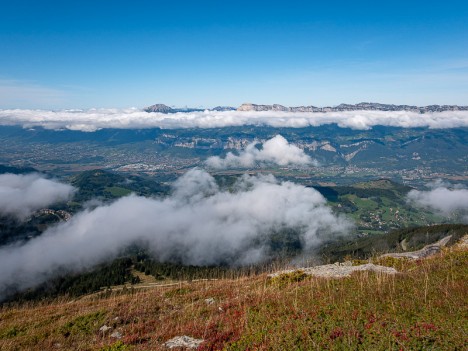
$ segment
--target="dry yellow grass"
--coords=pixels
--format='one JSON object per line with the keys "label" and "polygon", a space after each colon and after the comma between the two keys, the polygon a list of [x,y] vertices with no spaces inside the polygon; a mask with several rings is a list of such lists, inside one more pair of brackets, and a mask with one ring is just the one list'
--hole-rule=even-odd
{"label": "dry yellow grass", "polygon": [[[411,262],[387,259],[383,264],[396,266],[403,273],[395,276],[365,272],[354,274],[351,278],[329,279],[306,277],[276,284],[263,275],[233,280],[203,281],[137,291],[116,292],[109,296],[75,300],[61,299],[39,303],[28,303],[15,306],[5,306],[0,309],[0,350],[103,350],[112,345],[114,350],[162,350],[164,342],[177,335],[187,335],[206,340],[199,349],[208,350],[255,350],[316,349],[347,350],[351,349],[374,350],[464,350],[467,343],[468,252],[461,249],[451,249],[429,259]],[[110,336],[116,330],[123,336],[119,340]],[[98,331],[102,325],[113,327],[107,332]],[[206,300],[213,297],[216,302],[209,304]]]}

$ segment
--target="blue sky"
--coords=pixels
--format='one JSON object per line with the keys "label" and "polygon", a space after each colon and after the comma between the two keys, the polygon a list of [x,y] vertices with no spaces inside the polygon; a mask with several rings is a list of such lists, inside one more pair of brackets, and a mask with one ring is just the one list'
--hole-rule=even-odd
{"label": "blue sky", "polygon": [[182,106],[238,105],[244,102],[323,106],[366,101],[424,105],[434,103],[468,105],[468,3],[464,1],[234,1],[103,1],[47,1],[1,0],[0,25],[0,108],[37,108],[142,107],[155,103]]}

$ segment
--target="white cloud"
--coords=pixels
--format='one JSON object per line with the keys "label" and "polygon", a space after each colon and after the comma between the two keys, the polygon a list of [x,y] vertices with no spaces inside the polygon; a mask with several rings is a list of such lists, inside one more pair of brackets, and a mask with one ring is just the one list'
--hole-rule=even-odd
{"label": "white cloud", "polygon": [[38,174],[33,173],[25,175],[5,174],[0,175],[0,214],[7,215],[12,215],[20,219],[24,219],[35,211],[48,206],[57,202],[69,200],[75,191],[74,187],[44,178]]}
{"label": "white cloud", "polygon": [[399,111],[394,112],[378,111],[355,111],[316,113],[268,112],[244,111],[246,112],[230,111],[221,112],[213,111],[168,114],[154,113],[148,113],[138,109],[103,109],[51,111],[41,110],[0,110],[0,125],[20,125],[26,128],[41,126],[47,129],[66,129],[92,132],[104,128],[135,129],[157,127],[166,129],[185,128],[212,128],[249,125],[265,125],[275,127],[290,127],[294,128],[325,125],[335,123],[342,127],[362,130],[369,129],[376,125],[402,127],[454,128],[461,127],[468,127],[468,111],[449,111],[420,114],[415,112]]}
{"label": "white cloud", "polygon": [[248,145],[245,149],[240,152],[238,156],[230,152],[223,159],[217,156],[213,156],[207,159],[205,163],[209,167],[217,169],[234,168],[246,168],[255,166],[257,164],[276,164],[280,166],[317,164],[317,162],[312,160],[305,152],[296,146],[289,144],[287,140],[280,135],[277,135],[263,143],[261,149],[257,148],[258,143],[254,142]]}
{"label": "white cloud", "polygon": [[33,239],[21,246],[0,247],[0,298],[12,286],[26,288],[44,281],[60,272],[84,269],[114,257],[125,247],[134,242],[145,242],[160,261],[178,259],[184,263],[196,265],[226,263],[235,265],[253,263],[263,260],[268,253],[266,236],[273,231],[291,228],[299,231],[306,250],[315,247],[326,238],[345,234],[351,225],[347,220],[334,214],[321,194],[314,189],[288,182],[279,183],[273,176],[261,177],[243,176],[230,192],[219,189],[213,177],[199,169],[192,169],[175,183],[173,194],[165,199],[146,198],[133,195],[120,199],[109,205],[104,205],[75,215],[70,221],[49,229],[39,237]]}
{"label": "white cloud", "polygon": [[440,180],[428,184],[428,186],[432,190],[425,191],[413,190],[408,193],[407,197],[409,202],[411,202],[421,207],[431,209],[446,215],[456,211],[468,212],[468,190],[459,185],[452,186],[449,189],[449,184]]}

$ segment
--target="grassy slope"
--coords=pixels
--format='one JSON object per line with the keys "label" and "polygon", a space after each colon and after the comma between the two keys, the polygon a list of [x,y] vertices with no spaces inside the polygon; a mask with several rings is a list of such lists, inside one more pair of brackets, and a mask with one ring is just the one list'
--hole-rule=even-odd
{"label": "grassy slope", "polygon": [[[200,348],[206,350],[284,349],[379,350],[412,350],[417,349],[462,350],[467,341],[467,300],[468,252],[451,248],[433,258],[415,262],[404,262],[386,259],[386,264],[395,265],[404,273],[396,276],[386,276],[363,272],[347,279],[335,280],[308,278],[298,281],[270,282],[265,275],[248,278],[182,284],[178,287],[156,288],[145,291],[92,299],[87,297],[76,301],[58,300],[45,303],[4,307],[0,309],[0,350],[50,350],[54,349],[75,350],[104,350],[106,346],[115,344],[116,340],[98,330],[104,323],[120,331],[123,336],[119,349],[140,350],[162,350],[165,341],[176,335],[188,335],[207,340]],[[214,297],[216,302],[210,305],[204,299]]]}

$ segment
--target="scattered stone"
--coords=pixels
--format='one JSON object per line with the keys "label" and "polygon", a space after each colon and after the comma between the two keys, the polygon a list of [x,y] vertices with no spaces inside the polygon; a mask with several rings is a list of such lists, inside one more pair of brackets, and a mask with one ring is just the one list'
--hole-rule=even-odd
{"label": "scattered stone", "polygon": [[[387,274],[395,274],[399,273],[396,269],[389,267],[377,265],[370,263],[362,265],[353,266],[352,261],[347,261],[342,263],[338,262],[332,264],[310,267],[279,271],[268,275],[271,278],[275,278],[285,274],[290,274],[299,271],[307,275],[329,278],[338,278],[349,277],[354,271],[370,271]],[[422,249],[417,251],[400,253],[391,253],[385,254],[379,257],[407,258],[412,259],[419,259],[428,257],[440,252],[443,247],[445,247],[450,240],[452,236],[450,235],[433,244],[427,245]],[[459,243],[460,247],[468,246],[468,236],[465,236]]]}
{"label": "scattered stone", "polygon": [[98,330],[104,333],[111,329],[112,329],[112,327],[105,325],[104,325]]}
{"label": "scattered stone", "polygon": [[377,265],[370,263],[362,265],[354,266],[351,265],[347,262],[344,263],[339,263],[317,266],[304,268],[300,268],[292,270],[286,270],[278,272],[268,275],[268,277],[273,278],[278,277],[284,274],[289,274],[294,272],[299,271],[303,272],[304,274],[318,277],[333,278],[338,278],[349,277],[353,272],[358,271],[371,271],[380,273],[391,274],[395,274],[399,272],[394,268]]}
{"label": "scattered stone", "polygon": [[452,236],[451,235],[444,238],[433,244],[427,245],[420,250],[415,251],[411,252],[397,253],[390,253],[379,256],[382,257],[402,258],[415,259],[413,260],[429,257],[434,255],[440,252],[442,248],[446,246],[446,245],[450,240]]}
{"label": "scattered stone", "polygon": [[196,339],[189,336],[177,336],[165,342],[164,346],[170,349],[175,348],[181,347],[191,349],[195,349],[199,347],[204,341],[203,339]]}
{"label": "scattered stone", "polygon": [[215,303],[215,299],[213,298],[207,298],[206,300],[205,298],[205,303],[208,305],[214,304]]}
{"label": "scattered stone", "polygon": [[121,339],[122,338],[122,334],[120,332],[117,331],[113,332],[110,336],[110,337],[118,339]]}

